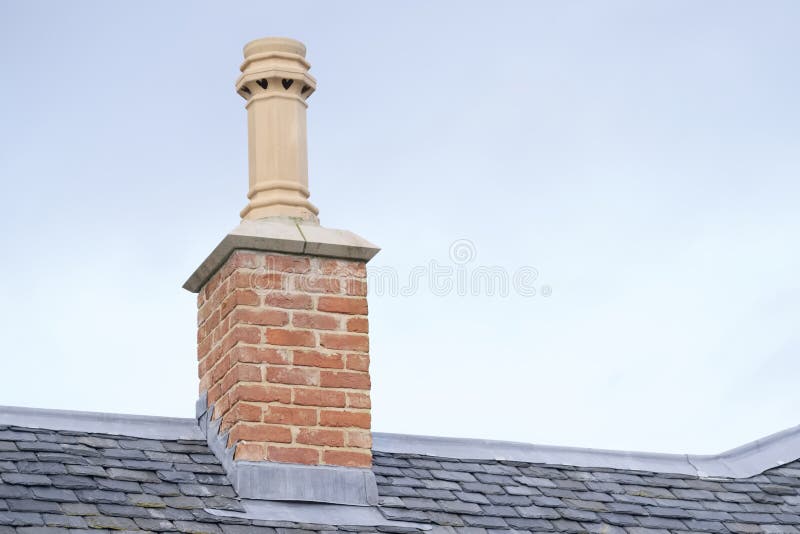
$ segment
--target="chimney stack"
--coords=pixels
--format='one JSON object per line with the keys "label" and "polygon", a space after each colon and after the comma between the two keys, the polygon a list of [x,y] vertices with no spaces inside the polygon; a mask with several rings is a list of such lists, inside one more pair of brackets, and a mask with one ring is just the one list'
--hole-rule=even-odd
{"label": "chimney stack", "polygon": [[366,264],[380,249],[349,231],[326,228],[318,224],[316,207],[309,202],[306,133],[306,100],[315,88],[302,43],[287,38],[266,38],[247,43],[236,90],[247,102],[249,157],[249,203],[240,214],[243,220],[217,246],[183,286],[198,295],[198,354],[200,385],[199,420],[207,431],[210,447],[225,459],[223,463],[239,495],[244,498],[317,501],[350,504],[374,504],[377,493],[371,467],[371,426]]}

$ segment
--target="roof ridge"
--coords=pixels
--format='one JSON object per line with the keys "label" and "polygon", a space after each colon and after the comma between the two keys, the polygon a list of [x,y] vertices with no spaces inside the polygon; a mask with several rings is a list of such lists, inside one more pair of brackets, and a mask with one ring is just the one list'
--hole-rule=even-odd
{"label": "roof ridge", "polygon": [[[471,460],[492,460],[511,461],[590,468],[604,468],[679,474],[708,478],[748,478],[775,467],[800,459],[800,424],[717,454],[703,455],[646,452],[544,445],[510,441],[373,432],[373,450],[379,452]],[[207,440],[196,418],[186,418],[5,406],[0,406],[0,425],[117,435],[153,439],[176,440]]]}
{"label": "roof ridge", "polygon": [[373,432],[373,451],[397,454],[409,454],[466,460],[489,460],[510,461],[591,468],[606,468],[690,475],[705,478],[746,478],[762,473],[767,470],[800,459],[800,424],[717,454],[692,454],[647,452],[532,444],[521,442],[468,438],[443,437]]}
{"label": "roof ridge", "polygon": [[116,435],[152,439],[175,440],[205,440],[205,435],[201,432],[196,419],[172,417],[95,412],[8,406],[0,406],[0,425],[68,431]]}

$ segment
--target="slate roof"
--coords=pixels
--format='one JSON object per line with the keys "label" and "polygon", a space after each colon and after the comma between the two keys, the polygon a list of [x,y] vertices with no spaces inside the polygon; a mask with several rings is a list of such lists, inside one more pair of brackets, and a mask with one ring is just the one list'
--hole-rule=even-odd
{"label": "slate roof", "polygon": [[245,510],[218,461],[203,440],[144,439],[105,434],[0,426],[0,532],[61,532],[139,530],[155,532],[287,532],[318,531],[406,532],[420,530],[473,533],[508,531],[649,534],[675,532],[751,533],[762,532],[800,533],[800,462],[795,461],[745,479],[712,479],[693,476],[606,468],[583,468],[508,461],[467,460],[375,451],[373,468],[378,484],[381,514],[385,519],[409,522],[417,526],[380,527],[314,524],[224,516]]}

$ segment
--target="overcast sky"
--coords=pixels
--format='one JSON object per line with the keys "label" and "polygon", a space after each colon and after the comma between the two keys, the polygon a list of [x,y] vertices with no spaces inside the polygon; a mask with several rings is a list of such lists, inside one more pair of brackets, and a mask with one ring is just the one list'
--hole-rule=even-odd
{"label": "overcast sky", "polygon": [[672,452],[715,453],[800,423],[800,68],[800,2],[515,2],[511,3],[180,2],[0,2],[0,335],[2,340],[0,404],[192,417],[197,393],[194,296],[180,286],[238,219],[247,189],[246,114],[233,85],[246,41],[274,34],[304,40],[319,88],[309,101],[310,184],[324,226],[352,230],[381,246],[370,273],[395,273],[404,287],[411,273],[450,267],[453,280],[479,272],[528,273],[525,290],[492,295],[486,287],[446,292],[424,284],[403,294],[373,285],[370,303],[374,429],[379,431],[489,438],[551,444]]}

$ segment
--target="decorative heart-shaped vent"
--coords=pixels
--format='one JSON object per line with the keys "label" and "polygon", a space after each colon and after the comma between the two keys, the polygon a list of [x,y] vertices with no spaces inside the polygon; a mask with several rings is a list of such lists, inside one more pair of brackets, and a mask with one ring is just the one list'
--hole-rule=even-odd
{"label": "decorative heart-shaped vent", "polygon": [[294,81],[295,80],[289,79],[283,79],[282,82],[284,89],[288,90],[292,85]]}

